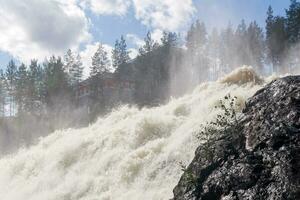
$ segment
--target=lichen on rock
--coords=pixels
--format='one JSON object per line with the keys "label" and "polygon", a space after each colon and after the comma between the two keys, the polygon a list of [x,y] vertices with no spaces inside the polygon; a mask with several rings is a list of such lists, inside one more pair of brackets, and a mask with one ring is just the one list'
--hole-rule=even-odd
{"label": "lichen on rock", "polygon": [[[203,144],[198,147],[195,153],[195,157],[182,176],[178,184],[173,190],[174,196],[173,200],[212,200],[216,199],[229,200],[245,199],[254,200],[284,200],[288,199],[292,200],[300,199],[300,87],[300,76],[289,76],[273,81],[267,85],[246,102],[242,117],[238,122],[241,128],[239,134],[230,134],[207,141],[206,146],[209,146],[213,156],[206,156],[207,150],[203,148]],[[192,182],[187,179],[192,176],[196,180]]]}

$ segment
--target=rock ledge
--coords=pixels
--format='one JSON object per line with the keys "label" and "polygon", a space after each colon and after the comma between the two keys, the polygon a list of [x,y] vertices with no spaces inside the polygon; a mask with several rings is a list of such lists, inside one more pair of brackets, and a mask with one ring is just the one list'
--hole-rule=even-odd
{"label": "rock ledge", "polygon": [[[183,174],[178,184],[173,190],[174,196],[173,200],[215,200],[213,199],[232,200],[244,199],[251,200],[293,200],[300,199],[300,88],[300,76],[289,76],[284,78],[278,79],[272,82],[256,93],[253,97],[249,99],[243,112],[244,114],[243,119],[239,122],[242,128],[241,133],[238,137],[223,137],[214,141],[210,141],[211,149],[213,152],[213,157],[209,159],[205,155],[205,151],[201,146],[197,148],[194,159],[188,167],[188,171]],[[192,176],[195,177],[195,181],[191,182],[188,177]]]}

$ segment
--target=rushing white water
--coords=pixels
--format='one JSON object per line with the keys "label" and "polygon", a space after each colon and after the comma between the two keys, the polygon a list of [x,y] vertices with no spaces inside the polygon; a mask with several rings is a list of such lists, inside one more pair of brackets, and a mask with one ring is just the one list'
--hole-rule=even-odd
{"label": "rushing white water", "polygon": [[172,198],[172,189],[177,183],[182,173],[179,161],[188,164],[193,157],[195,149],[200,142],[194,137],[199,131],[202,124],[213,119],[219,111],[214,108],[220,99],[229,93],[233,96],[237,96],[239,101],[243,102],[262,86],[253,83],[251,78],[245,79],[247,73],[254,77],[251,68],[245,67],[236,71],[218,82],[211,82],[202,84],[195,89],[193,93],[171,101],[166,105],[159,107],[139,110],[136,108],[122,107],[104,118],[99,119],[96,123],[88,127],[77,130],[70,129],[56,132],[40,140],[38,144],[27,149],[20,150],[17,154],[0,159],[0,200],[121,200],[156,200]]}

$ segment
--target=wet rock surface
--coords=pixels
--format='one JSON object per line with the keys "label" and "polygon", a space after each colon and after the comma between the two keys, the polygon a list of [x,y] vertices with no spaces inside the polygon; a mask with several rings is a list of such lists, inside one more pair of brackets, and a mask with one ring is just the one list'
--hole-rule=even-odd
{"label": "wet rock surface", "polygon": [[256,93],[253,97],[249,99],[243,112],[243,117],[239,122],[241,129],[237,135],[225,135],[209,142],[210,152],[209,157],[207,150],[200,145],[195,152],[195,157],[182,176],[178,184],[173,190],[174,196],[173,200],[212,200],[216,199],[229,200],[247,199],[248,200],[271,200],[300,199],[300,87],[300,76],[291,76],[279,79],[270,83]]}

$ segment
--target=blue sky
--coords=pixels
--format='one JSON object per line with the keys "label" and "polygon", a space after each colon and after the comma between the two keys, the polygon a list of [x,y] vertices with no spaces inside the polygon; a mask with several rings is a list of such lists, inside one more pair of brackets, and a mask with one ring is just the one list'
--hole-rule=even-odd
{"label": "blue sky", "polygon": [[90,58],[95,50],[100,41],[109,52],[116,39],[123,35],[126,37],[128,45],[131,49],[134,55],[138,46],[142,44],[142,40],[148,30],[153,33],[153,37],[157,39],[160,37],[163,30],[179,32],[183,35],[191,23],[197,19],[204,21],[209,29],[213,27],[223,27],[227,25],[229,21],[234,25],[239,23],[243,18],[247,22],[255,20],[263,27],[266,16],[266,11],[269,5],[273,6],[274,14],[279,15],[285,15],[285,9],[289,7],[290,0],[29,0],[25,1],[15,0],[0,0],[0,43],[0,67],[4,68],[9,60],[13,58],[18,61],[28,63],[31,58],[35,58],[42,60],[46,57],[53,54],[58,55],[63,55],[70,47],[74,52],[78,52],[81,56],[85,65],[90,65]]}

